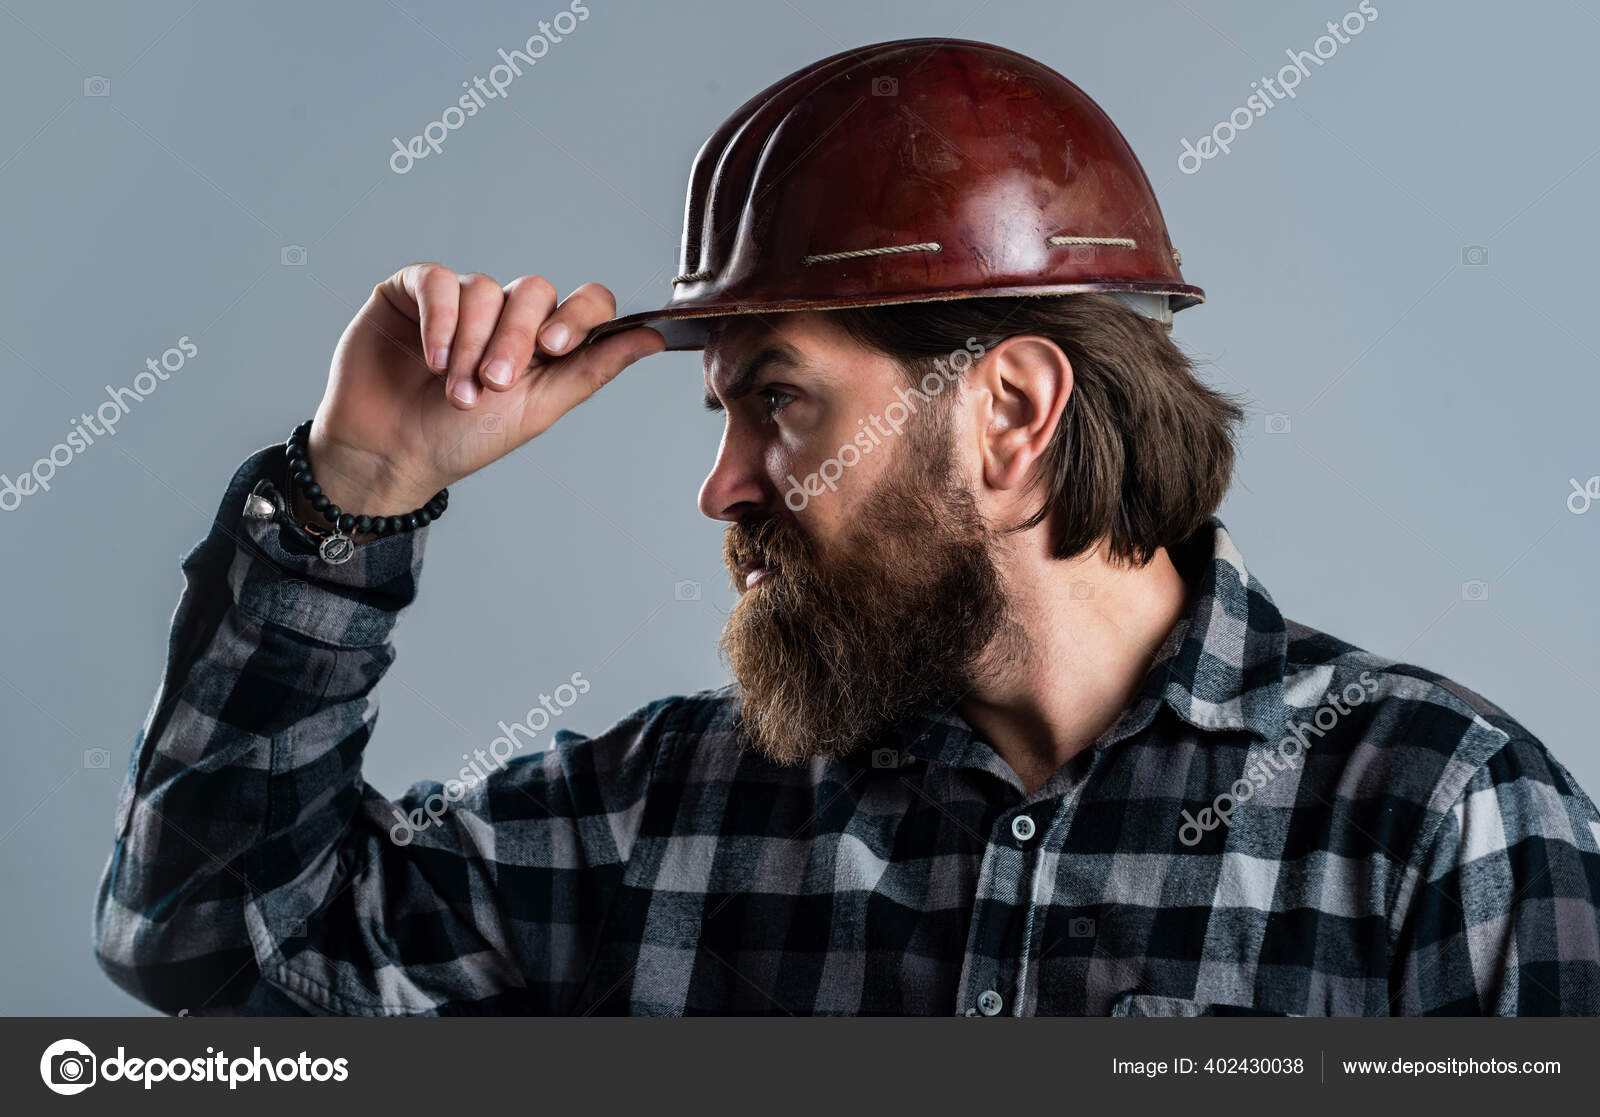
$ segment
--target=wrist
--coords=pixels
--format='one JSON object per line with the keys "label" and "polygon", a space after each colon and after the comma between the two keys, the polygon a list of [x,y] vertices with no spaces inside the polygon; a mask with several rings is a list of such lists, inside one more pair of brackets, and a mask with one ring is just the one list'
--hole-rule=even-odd
{"label": "wrist", "polygon": [[[306,533],[322,538],[318,551],[324,560],[337,565],[349,560],[352,544],[423,527],[443,514],[448,504],[448,492],[441,488],[406,512],[377,511],[396,501],[404,508],[410,500],[411,484],[368,454],[354,454],[341,459],[339,447],[325,443],[321,463],[334,463],[324,472],[334,485],[333,494],[321,486],[311,444],[314,421],[309,419],[295,428],[286,441],[285,511]],[[350,500],[363,499],[371,511],[340,505],[335,497],[342,493]]]}
{"label": "wrist", "polygon": [[[444,485],[413,480],[389,461],[371,453],[351,450],[322,437],[314,424],[307,443],[307,456],[317,484],[331,503],[350,513],[371,516],[401,516],[415,511],[435,496]],[[329,522],[313,509],[310,502],[296,489],[294,493],[294,507],[310,514],[319,525]]]}

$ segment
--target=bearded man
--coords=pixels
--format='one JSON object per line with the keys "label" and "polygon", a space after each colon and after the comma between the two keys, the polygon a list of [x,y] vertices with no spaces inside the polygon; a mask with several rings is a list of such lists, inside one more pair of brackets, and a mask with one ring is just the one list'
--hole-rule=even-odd
{"label": "bearded man", "polygon": [[[1512,717],[1458,684],[1284,619],[1215,515],[1229,485],[1239,404],[1204,385],[1170,335],[1173,312],[1196,304],[1142,169],[1116,128],[1082,91],[1037,62],[984,43],[917,39],[848,51],[792,75],[750,100],[705,143],[691,173],[682,253],[668,306],[624,319],[598,283],[558,300],[551,284],[412,264],[378,285],[341,340],[316,418],[244,463],[209,534],[188,556],[166,673],[132,763],[96,917],[98,958],[120,985],[162,1010],[365,1014],[572,1013],[1288,1015],[1600,1013],[1600,815],[1563,767]],[[393,657],[388,637],[417,588],[427,527],[448,505],[447,487],[529,442],[636,360],[664,349],[705,349],[705,401],[726,423],[699,509],[727,523],[726,558],[739,598],[723,633],[732,685],[650,703],[594,739],[566,732],[539,754],[478,756],[455,778],[388,801],[360,778],[375,687]]]}

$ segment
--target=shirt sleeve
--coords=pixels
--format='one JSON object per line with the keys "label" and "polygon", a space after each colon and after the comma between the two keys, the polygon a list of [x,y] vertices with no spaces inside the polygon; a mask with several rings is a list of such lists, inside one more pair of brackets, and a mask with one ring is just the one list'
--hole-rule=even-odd
{"label": "shirt sleeve", "polygon": [[1435,837],[1415,865],[1412,894],[1396,947],[1393,1009],[1397,1014],[1600,1015],[1600,814],[1571,776],[1535,739],[1514,737],[1475,770],[1435,830]]}
{"label": "shirt sleeve", "polygon": [[395,657],[389,635],[417,589],[428,527],[361,545],[344,565],[324,564],[309,536],[285,517],[262,521],[242,514],[252,491],[276,500],[285,458],[281,444],[256,453],[234,475],[210,533],[181,562],[186,583],[174,614],[164,672],[135,748],[116,814],[114,847],[100,884],[94,924],[96,958],[117,984],[159,1010],[196,1015],[260,1011],[262,1005],[295,1005],[305,1012],[372,1015],[559,1012],[577,997],[609,902],[618,888],[639,823],[662,721],[674,699],[651,703],[594,739],[563,731],[549,750],[534,747],[532,731],[492,743],[484,758],[446,782],[417,783],[398,801],[389,801],[361,779],[360,759],[377,720],[374,688]]}

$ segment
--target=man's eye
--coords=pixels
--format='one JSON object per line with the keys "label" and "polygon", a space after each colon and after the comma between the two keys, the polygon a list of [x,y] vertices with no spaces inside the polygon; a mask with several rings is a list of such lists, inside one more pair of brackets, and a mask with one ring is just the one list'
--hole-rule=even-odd
{"label": "man's eye", "polygon": [[777,388],[769,388],[760,389],[756,394],[765,403],[766,416],[770,418],[774,416],[796,398],[794,395]]}

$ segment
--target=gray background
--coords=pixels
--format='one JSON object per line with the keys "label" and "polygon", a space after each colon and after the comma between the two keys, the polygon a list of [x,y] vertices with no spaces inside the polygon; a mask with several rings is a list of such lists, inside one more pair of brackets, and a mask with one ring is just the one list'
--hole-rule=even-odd
{"label": "gray background", "polygon": [[[121,776],[159,678],[182,555],[204,532],[236,464],[316,409],[337,335],[376,281],[419,258],[497,276],[544,273],[564,292],[589,279],[611,285],[626,311],[660,304],[674,270],[685,177],[697,145],[742,100],[787,72],[852,45],[925,34],[977,38],[1025,51],[1074,79],[1110,113],[1146,165],[1189,277],[1211,300],[1178,316],[1176,334],[1213,381],[1253,402],[1237,483],[1222,514],[1249,562],[1287,614],[1385,655],[1423,663],[1489,695],[1538,734],[1592,792],[1600,788],[1594,737],[1600,512],[1569,512],[1570,480],[1600,475],[1600,392],[1592,332],[1600,138],[1593,123],[1590,54],[1600,19],[1579,5],[1376,1],[1377,19],[1196,175],[1178,171],[1181,138],[1197,139],[1355,4],[1319,2],[711,2],[666,4],[589,0],[589,19],[405,176],[390,172],[391,137],[412,137],[561,5],[493,2],[29,4],[0,0],[0,178],[6,267],[0,275],[0,357],[10,394],[0,412],[0,471],[14,478],[152,358],[188,334],[199,354],[15,511],[1,512],[0,689],[7,808],[0,820],[5,939],[0,958],[0,1013],[141,1013],[91,962],[88,926]],[[666,354],[639,365],[532,445],[463,483],[430,543],[422,596],[401,627],[367,776],[386,793],[448,772],[576,670],[593,682],[564,723],[592,733],[649,699],[724,682],[714,643],[733,596],[719,560],[721,529],[693,507],[720,428],[701,408],[699,354]],[[85,749],[108,749],[109,768],[85,767]],[[108,96],[84,96],[89,77],[109,79]]]}

